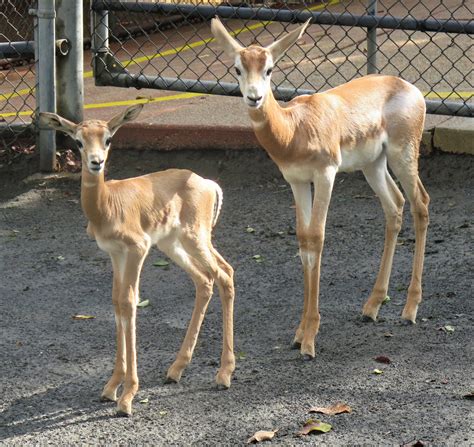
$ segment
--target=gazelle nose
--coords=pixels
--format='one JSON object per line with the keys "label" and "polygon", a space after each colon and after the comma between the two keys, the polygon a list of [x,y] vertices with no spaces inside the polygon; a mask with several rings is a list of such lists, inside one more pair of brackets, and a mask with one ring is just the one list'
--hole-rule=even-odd
{"label": "gazelle nose", "polygon": [[104,160],[95,160],[91,161],[91,164],[99,167],[103,164]]}
{"label": "gazelle nose", "polygon": [[250,101],[257,102],[262,99],[262,96],[256,97],[247,96],[247,97]]}

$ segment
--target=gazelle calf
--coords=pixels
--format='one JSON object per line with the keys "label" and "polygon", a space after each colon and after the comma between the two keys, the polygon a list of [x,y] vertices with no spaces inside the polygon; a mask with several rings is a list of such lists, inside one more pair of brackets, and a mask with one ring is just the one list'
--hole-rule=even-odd
{"label": "gazelle calf", "polygon": [[[90,120],[75,124],[53,113],[40,113],[40,124],[65,133],[75,139],[81,153],[82,165],[81,204],[88,222],[87,232],[97,243],[99,247],[110,255],[113,268],[113,282],[112,297],[115,314],[117,341],[116,363],[112,376],[102,391],[102,400],[117,401],[117,412],[121,415],[130,415],[132,411],[132,401],[138,389],[136,357],[136,305],[139,300],[139,283],[141,268],[151,246],[155,245],[180,266],[191,276],[196,288],[195,306],[185,338],[174,362],[167,372],[167,381],[178,382],[184,369],[190,362],[204,316],[213,292],[214,280],[218,287],[223,309],[223,346],[220,366],[215,380],[220,388],[229,388],[235,365],[233,349],[233,306],[234,298],[233,269],[213,247],[211,241],[211,232],[218,219],[222,203],[222,191],[215,182],[202,178],[190,171],[173,169],[124,180],[104,181],[104,167],[109,151],[112,136],[123,123],[135,119],[144,105],[135,105],[108,121]],[[123,384],[122,395],[117,399],[117,389]]]}
{"label": "gazelle calf", "polygon": [[[218,18],[214,18],[210,27],[218,43],[233,63],[243,97],[257,138],[290,184],[296,204],[297,234],[304,273],[304,307],[301,320],[294,339],[294,346],[301,349],[301,354],[310,359],[315,356],[314,342],[320,325],[319,302],[320,263],[324,239],[326,218],[336,172],[361,170],[381,202],[386,219],[385,242],[381,264],[374,288],[363,308],[363,316],[375,320],[382,302],[387,293],[397,237],[401,227],[404,198],[389,173],[387,164],[399,180],[409,200],[414,220],[416,241],[412,277],[402,318],[414,323],[422,294],[421,283],[428,218],[429,197],[418,176],[418,157],[425,116],[425,102],[418,88],[394,76],[366,76],[321,93],[296,97],[284,107],[280,106],[273,96],[270,79],[275,64],[301,36],[310,21],[265,48],[257,45],[242,47],[226,30]],[[311,182],[316,190],[312,199]]]}

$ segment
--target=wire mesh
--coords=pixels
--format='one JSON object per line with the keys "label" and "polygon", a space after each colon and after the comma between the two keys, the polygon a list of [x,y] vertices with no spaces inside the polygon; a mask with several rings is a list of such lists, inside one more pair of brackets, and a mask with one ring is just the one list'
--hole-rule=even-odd
{"label": "wire mesh", "polygon": [[32,117],[36,106],[34,93],[36,85],[34,56],[30,50],[24,50],[16,49],[13,43],[33,40],[34,29],[33,18],[28,14],[28,10],[34,5],[34,1],[14,0],[5,0],[1,2],[0,15],[0,45],[8,50],[8,54],[0,54],[0,164],[11,160],[16,154],[30,151],[33,142]]}
{"label": "wire mesh", "polygon": [[[208,20],[214,14],[204,13],[202,7],[211,3],[199,1],[195,7],[181,11],[155,6],[154,13],[149,3],[94,0],[93,9],[114,9],[108,13],[109,22],[110,52],[129,72],[128,86],[133,86],[139,75],[155,78],[167,79],[167,90],[182,89],[181,79],[192,79],[202,92],[207,90],[206,80],[222,84],[237,81],[230,67],[232,63],[222,54],[211,35]],[[427,99],[445,101],[458,101],[465,104],[473,104],[472,72],[473,58],[472,46],[473,34],[377,28],[377,70],[381,73],[400,76],[419,87]],[[276,87],[321,91],[336,86],[367,73],[367,29],[362,27],[349,27],[330,24],[326,25],[314,24],[279,63],[272,78]],[[233,18],[222,20],[243,46],[255,43],[267,45],[295,26],[290,23],[268,22],[238,18],[247,15],[249,8],[271,8],[278,10],[323,12],[334,16],[343,13],[358,17],[367,13],[368,0],[331,0],[313,3],[297,1],[276,2],[266,0],[262,2],[233,2],[225,3],[211,2],[215,6],[234,6]],[[378,0],[376,13],[377,17],[432,19],[436,21],[449,20],[472,27],[474,3],[461,0],[409,0],[402,2],[394,0]],[[149,83],[148,87],[155,88],[160,83]],[[112,80],[119,73],[109,73]]]}

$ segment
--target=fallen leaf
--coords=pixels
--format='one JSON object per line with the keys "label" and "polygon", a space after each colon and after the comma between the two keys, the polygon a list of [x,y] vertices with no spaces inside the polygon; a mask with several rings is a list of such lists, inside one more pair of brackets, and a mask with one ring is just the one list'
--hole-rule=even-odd
{"label": "fallen leaf", "polygon": [[374,358],[374,360],[380,363],[389,364],[391,363],[391,361],[388,357],[384,356],[378,356]]}
{"label": "fallen leaf", "polygon": [[95,319],[95,316],[88,315],[84,315],[78,314],[79,315],[74,315],[73,314],[72,319],[77,320],[84,320]]}
{"label": "fallen leaf", "polygon": [[382,335],[387,338],[393,337],[393,334],[389,332],[386,332]]}
{"label": "fallen leaf", "polygon": [[138,402],[142,404],[147,404],[149,401],[149,399],[147,398],[145,398],[141,400]]}
{"label": "fallen leaf", "polygon": [[332,428],[330,424],[322,422],[318,420],[309,419],[298,433],[299,436],[304,436],[309,434],[313,432],[320,433],[325,433],[329,432]]}
{"label": "fallen leaf", "polygon": [[259,263],[263,262],[264,259],[263,258],[261,255],[258,254],[253,256],[252,257],[253,260],[254,258],[255,262]]}
{"label": "fallen leaf", "polygon": [[246,356],[245,352],[238,352],[236,356],[238,360],[243,360],[247,357]]}
{"label": "fallen leaf", "polygon": [[57,256],[56,259],[60,261],[65,260],[65,257],[61,255]]}
{"label": "fallen leaf", "polygon": [[373,372],[373,374],[380,375],[384,373],[382,370],[378,369],[374,369]]}
{"label": "fallen leaf", "polygon": [[391,301],[391,298],[387,295],[386,295],[382,302],[382,305],[384,305]]}
{"label": "fallen leaf", "polygon": [[162,267],[169,266],[169,262],[165,260],[161,259],[159,259],[153,263],[153,267],[154,266]]}
{"label": "fallen leaf", "polygon": [[455,328],[453,326],[449,325],[445,325],[445,326],[439,328],[438,330],[448,333],[451,333],[455,331]]}
{"label": "fallen leaf", "polygon": [[473,400],[474,400],[474,391],[471,391],[471,392],[464,395],[463,396],[464,399]]}
{"label": "fallen leaf", "polygon": [[344,403],[340,402],[334,404],[327,407],[313,407],[307,412],[312,413],[312,412],[319,413],[320,413],[328,415],[334,415],[344,413],[351,413],[352,411],[351,407]]}
{"label": "fallen leaf", "polygon": [[255,231],[255,229],[249,226],[246,228],[246,232],[249,233],[254,233]]}
{"label": "fallen leaf", "polygon": [[374,198],[374,196],[366,195],[362,195],[356,194],[358,195],[354,195],[353,198],[358,199],[370,199]]}
{"label": "fallen leaf", "polygon": [[260,442],[273,439],[278,430],[274,430],[270,431],[258,431],[251,437],[247,440],[247,444]]}
{"label": "fallen leaf", "polygon": [[151,304],[150,303],[148,299],[141,301],[137,304],[137,308],[138,307],[142,308],[147,307]]}
{"label": "fallen leaf", "polygon": [[159,411],[159,415],[162,416],[164,416],[168,414],[168,412],[163,410],[161,411]]}

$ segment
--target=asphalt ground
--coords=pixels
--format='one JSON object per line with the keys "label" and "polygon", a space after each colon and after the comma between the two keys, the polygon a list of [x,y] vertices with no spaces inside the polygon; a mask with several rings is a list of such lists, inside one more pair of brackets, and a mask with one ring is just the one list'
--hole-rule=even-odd
{"label": "asphalt ground", "polygon": [[[86,223],[79,204],[79,176],[38,176],[25,182],[14,180],[0,190],[0,444],[7,446],[44,445],[243,445],[256,430],[279,430],[271,445],[383,446],[406,445],[472,446],[472,401],[462,397],[472,392],[473,377],[472,222],[474,189],[472,156],[437,154],[420,160],[421,178],[431,198],[422,301],[416,326],[405,326],[400,319],[410,277],[414,245],[412,220],[406,205],[403,226],[397,245],[389,293],[392,300],[382,307],[377,324],[361,322],[361,308],[373,285],[383,249],[384,217],[378,201],[360,173],[338,175],[328,216],[321,280],[321,324],[315,361],[305,363],[290,346],[301,312],[303,300],[302,274],[296,239],[293,201],[290,189],[264,151],[112,151],[107,178],[119,179],[173,167],[188,168],[221,184],[224,194],[223,210],[214,232],[214,245],[235,269],[235,349],[238,363],[230,390],[217,391],[213,380],[220,356],[222,327],[220,302],[216,296],[210,305],[192,361],[178,385],[164,385],[164,376],[183,339],[195,299],[192,282],[178,266],[157,267],[152,264],[165,256],[153,249],[143,268],[140,295],[151,305],[138,311],[137,334],[139,389],[132,418],[115,418],[115,405],[99,402],[100,391],[112,372],[115,342],[111,294],[112,278],[110,261],[85,234]],[[326,406],[341,401],[352,407],[352,413],[334,416],[311,415],[333,426],[330,433],[298,437],[311,406]],[[389,357],[390,365],[374,361],[377,356]],[[78,314],[96,317],[88,320],[72,320]]]}

